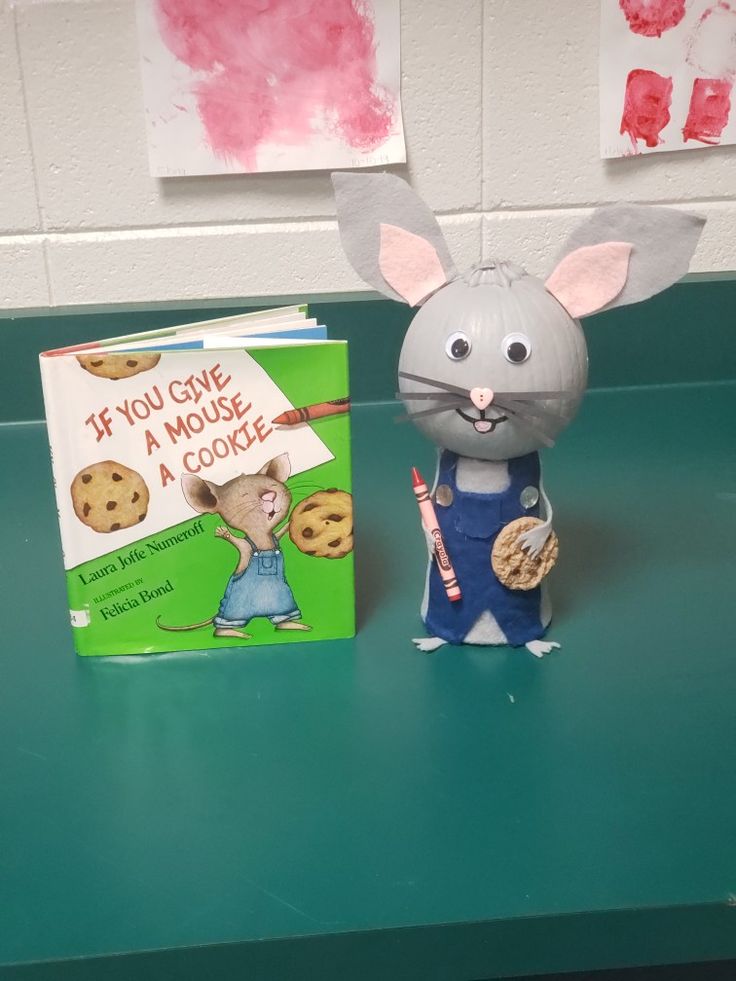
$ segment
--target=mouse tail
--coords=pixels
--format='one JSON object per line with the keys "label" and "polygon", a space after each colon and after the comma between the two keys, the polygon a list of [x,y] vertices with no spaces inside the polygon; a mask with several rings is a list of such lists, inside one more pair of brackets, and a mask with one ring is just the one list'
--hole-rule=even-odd
{"label": "mouse tail", "polygon": [[156,618],[156,624],[160,629],[170,631],[186,631],[198,629],[212,624],[214,620],[214,616],[204,621],[189,625],[173,626],[162,624],[160,616]]}

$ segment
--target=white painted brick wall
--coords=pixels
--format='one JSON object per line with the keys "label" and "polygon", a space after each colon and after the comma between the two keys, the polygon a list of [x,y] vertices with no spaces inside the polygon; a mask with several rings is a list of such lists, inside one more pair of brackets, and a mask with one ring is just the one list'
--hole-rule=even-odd
{"label": "white painted brick wall", "polygon": [[[300,296],[364,290],[341,254],[327,173],[226,176],[159,180],[148,175],[133,0],[8,0],[0,15],[0,206],[0,307],[11,309],[88,304]],[[461,265],[485,255],[509,256],[541,274],[567,232],[594,204],[619,200],[680,203],[707,214],[710,222],[692,268],[704,272],[736,270],[734,147],[611,161],[598,158],[597,58],[598,0],[402,0],[402,84],[409,165],[400,169],[436,211]]]}

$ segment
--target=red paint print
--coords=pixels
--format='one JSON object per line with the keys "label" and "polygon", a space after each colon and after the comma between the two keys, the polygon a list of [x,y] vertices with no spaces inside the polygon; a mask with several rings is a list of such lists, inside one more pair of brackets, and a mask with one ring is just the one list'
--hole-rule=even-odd
{"label": "red paint print", "polygon": [[377,82],[375,31],[368,0],[156,0],[156,12],[162,39],[177,58],[193,70],[206,74],[194,87],[198,108],[212,151],[225,158],[235,158],[249,170],[257,170],[257,149],[262,142],[299,145],[325,129],[359,151],[372,150],[384,143],[392,131],[395,101],[392,95]]}
{"label": "red paint print", "polygon": [[683,131],[683,141],[696,140],[703,143],[714,145],[718,145],[723,130],[728,122],[731,106],[730,97],[733,83],[725,79],[714,79],[696,78],[693,85],[688,115]]}
{"label": "red paint print", "polygon": [[627,19],[629,28],[633,33],[649,37],[660,37],[666,31],[678,25],[682,20],[686,11],[686,0],[619,0],[619,5]]}
{"label": "red paint print", "polygon": [[670,121],[670,109],[673,85],[671,77],[664,77],[653,71],[642,69],[634,69],[628,74],[620,131],[621,135],[628,132],[635,150],[637,150],[637,140],[643,140],[647,147],[656,147],[661,141],[660,134]]}

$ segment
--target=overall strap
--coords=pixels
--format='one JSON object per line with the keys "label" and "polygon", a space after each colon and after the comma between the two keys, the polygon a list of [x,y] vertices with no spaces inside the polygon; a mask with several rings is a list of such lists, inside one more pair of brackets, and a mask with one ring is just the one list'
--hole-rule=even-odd
{"label": "overall strap", "polygon": [[539,455],[535,450],[524,456],[509,460],[509,473],[512,483],[538,485],[540,478],[540,468]]}
{"label": "overall strap", "polygon": [[437,487],[441,484],[447,484],[452,488],[453,492],[456,490],[456,468],[458,455],[449,450],[442,450],[439,460],[439,465],[437,475]]}

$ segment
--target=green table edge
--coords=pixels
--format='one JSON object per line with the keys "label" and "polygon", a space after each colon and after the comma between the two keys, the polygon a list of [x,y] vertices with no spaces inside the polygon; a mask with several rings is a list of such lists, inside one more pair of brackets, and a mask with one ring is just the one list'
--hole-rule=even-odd
{"label": "green table edge", "polygon": [[[333,981],[402,977],[403,981],[451,981],[590,970],[592,964],[614,968],[724,960],[736,957],[736,905],[710,905],[664,909],[625,910],[554,917],[524,917],[509,920],[435,925],[243,942],[6,966],[0,969],[0,977],[9,981],[90,981],[135,978],[139,981],[159,981],[166,976],[183,980],[211,977],[294,978]],[[624,935],[629,948],[624,958],[619,949]]]}

